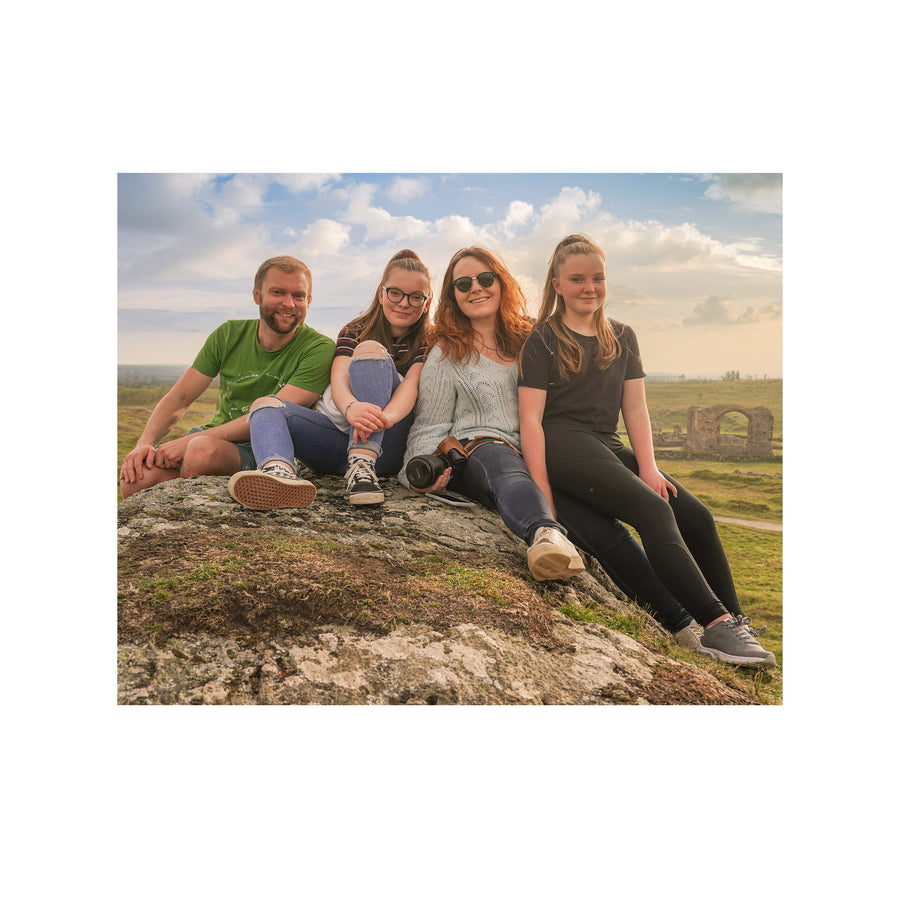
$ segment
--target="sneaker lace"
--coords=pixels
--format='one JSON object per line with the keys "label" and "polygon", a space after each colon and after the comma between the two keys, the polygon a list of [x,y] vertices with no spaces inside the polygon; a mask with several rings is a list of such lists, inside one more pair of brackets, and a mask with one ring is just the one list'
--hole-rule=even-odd
{"label": "sneaker lace", "polygon": [[372,485],[377,485],[377,479],[375,475],[374,468],[370,462],[360,459],[355,459],[350,465],[345,476],[349,483],[353,483],[366,482]]}
{"label": "sneaker lace", "polygon": [[750,617],[743,615],[739,616],[734,616],[735,621],[740,625],[746,626],[747,630],[755,637],[757,637],[762,633],[767,630],[767,626],[763,625],[756,628],[750,626],[751,621]]}

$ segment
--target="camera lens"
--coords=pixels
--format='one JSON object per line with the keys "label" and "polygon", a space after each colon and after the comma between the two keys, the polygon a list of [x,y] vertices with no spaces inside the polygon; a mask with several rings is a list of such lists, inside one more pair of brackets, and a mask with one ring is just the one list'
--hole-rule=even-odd
{"label": "camera lens", "polygon": [[448,466],[442,457],[435,455],[424,455],[411,458],[406,467],[406,474],[411,486],[421,489],[429,487],[436,481]]}

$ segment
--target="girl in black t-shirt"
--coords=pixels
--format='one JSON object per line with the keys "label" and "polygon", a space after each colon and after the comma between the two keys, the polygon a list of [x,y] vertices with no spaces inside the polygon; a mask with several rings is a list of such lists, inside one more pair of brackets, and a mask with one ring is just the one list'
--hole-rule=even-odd
{"label": "girl in black t-shirt", "polygon": [[[553,505],[553,492],[581,502],[605,516],[619,519],[636,527],[652,567],[668,590],[705,630],[700,640],[700,651],[737,665],[775,666],[774,655],[762,648],[742,611],[712,515],[700,501],[658,469],[654,455],[638,343],[631,328],[607,318],[604,308],[606,293],[606,260],[601,248],[582,235],[570,235],[556,247],[547,273],[538,323],[523,348],[520,361],[519,405],[522,452],[533,478]],[[626,447],[616,432],[620,410],[632,447]],[[568,528],[564,515],[559,520]]]}

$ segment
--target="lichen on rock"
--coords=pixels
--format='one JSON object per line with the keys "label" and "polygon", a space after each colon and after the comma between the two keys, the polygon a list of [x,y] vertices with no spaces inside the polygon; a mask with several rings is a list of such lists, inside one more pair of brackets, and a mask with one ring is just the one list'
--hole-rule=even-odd
{"label": "lichen on rock", "polygon": [[316,476],[316,502],[304,509],[261,512],[244,509],[227,495],[227,478],[211,476],[167,482],[133,496],[119,505],[118,675],[120,704],[748,704],[756,701],[738,688],[597,621],[574,621],[561,610],[594,610],[593,618],[644,617],[652,630],[652,619],[618,592],[594,560],[586,572],[566,582],[534,582],[525,563],[525,544],[505,528],[496,512],[479,507],[449,507],[387,480],[384,505],[359,509],[346,504],[343,479]]}

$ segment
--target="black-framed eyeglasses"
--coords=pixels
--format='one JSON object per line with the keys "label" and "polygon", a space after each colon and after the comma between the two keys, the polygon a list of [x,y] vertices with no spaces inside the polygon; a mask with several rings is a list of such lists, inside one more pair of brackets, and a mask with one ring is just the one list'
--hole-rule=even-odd
{"label": "black-framed eyeglasses", "polygon": [[410,306],[416,308],[420,308],[424,305],[428,298],[425,294],[418,292],[406,293],[397,288],[390,288],[383,285],[383,288],[389,301],[395,304],[399,304],[404,298],[408,298]]}
{"label": "black-framed eyeglasses", "polygon": [[471,290],[475,279],[481,287],[486,288],[491,287],[498,276],[494,272],[488,271],[477,274],[474,279],[469,276],[462,276],[456,279],[451,282],[456,289],[462,293],[466,293]]}

